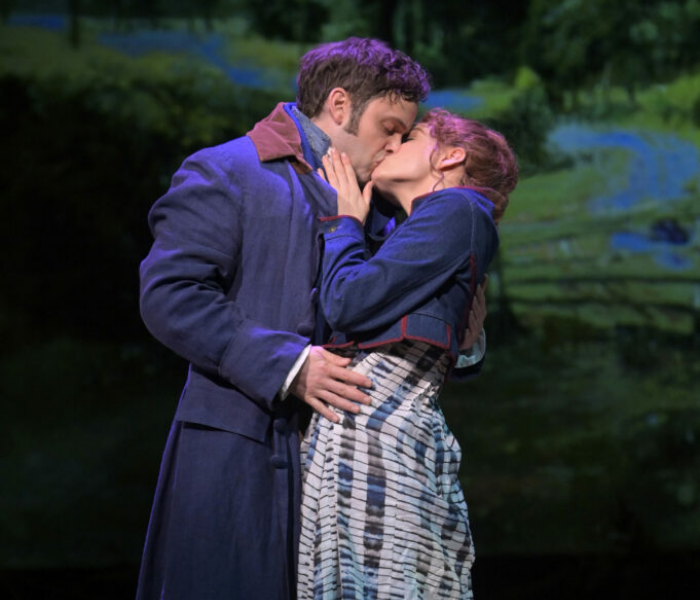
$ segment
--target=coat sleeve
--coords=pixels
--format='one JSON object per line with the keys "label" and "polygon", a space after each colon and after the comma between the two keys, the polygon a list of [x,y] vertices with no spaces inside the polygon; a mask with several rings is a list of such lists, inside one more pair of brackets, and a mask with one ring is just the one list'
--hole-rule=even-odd
{"label": "coat sleeve", "polygon": [[494,223],[486,211],[463,195],[448,190],[423,200],[404,223],[387,239],[377,253],[371,257],[367,255],[362,225],[354,218],[341,216],[325,221],[323,270],[320,297],[324,314],[331,327],[339,331],[359,333],[390,325],[437,293],[459,269],[467,268],[472,254],[482,261],[493,254],[497,240]]}
{"label": "coat sleeve", "polygon": [[248,317],[237,304],[230,288],[240,261],[243,204],[241,186],[230,173],[231,169],[223,170],[203,151],[187,159],[174,177],[170,190],[155,203],[149,215],[149,223],[155,242],[140,268],[141,293],[140,298],[141,315],[148,329],[159,341],[200,369],[225,380],[256,402],[269,408],[296,359],[308,343],[308,339],[290,332],[269,329]]}

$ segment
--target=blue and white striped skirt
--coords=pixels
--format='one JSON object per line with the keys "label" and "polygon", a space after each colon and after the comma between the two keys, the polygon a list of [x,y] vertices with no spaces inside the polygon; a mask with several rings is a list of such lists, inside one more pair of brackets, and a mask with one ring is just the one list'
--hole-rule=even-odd
{"label": "blue and white striped skirt", "polygon": [[450,361],[443,350],[421,342],[403,341],[369,351],[347,350],[353,358],[351,368],[368,376],[374,383],[371,406],[362,406],[360,414],[340,413],[341,422],[334,424],[315,413],[302,444],[302,516],[298,580],[298,600],[394,600],[472,599],[470,571],[474,555],[466,505],[458,477],[461,449],[445,422],[437,400]]}

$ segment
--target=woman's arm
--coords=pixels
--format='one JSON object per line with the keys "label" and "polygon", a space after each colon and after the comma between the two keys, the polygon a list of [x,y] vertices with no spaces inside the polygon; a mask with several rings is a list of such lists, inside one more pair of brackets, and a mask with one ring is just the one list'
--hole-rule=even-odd
{"label": "woman's arm", "polygon": [[335,330],[358,333],[390,325],[437,293],[459,269],[470,269],[470,256],[475,258],[479,277],[495,252],[498,242],[495,226],[486,208],[481,205],[476,194],[464,190],[448,189],[436,193],[418,202],[411,215],[386,241],[374,257],[367,258],[363,226],[358,220],[343,215],[323,221],[325,245],[320,299],[327,321]]}

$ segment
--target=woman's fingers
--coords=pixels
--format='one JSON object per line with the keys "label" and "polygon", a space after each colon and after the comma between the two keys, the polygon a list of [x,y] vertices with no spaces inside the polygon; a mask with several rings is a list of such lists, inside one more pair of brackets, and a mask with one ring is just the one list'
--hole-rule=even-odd
{"label": "woman's fingers", "polygon": [[353,188],[353,181],[356,185],[356,180],[353,169],[350,163],[349,159],[345,153],[340,153],[336,150],[332,148],[331,150],[333,166],[335,173],[341,188],[346,195],[351,192]]}
{"label": "woman's fingers", "polygon": [[[349,183],[354,181],[357,185],[357,178],[349,157],[346,153],[342,153],[341,158],[342,164],[344,171],[344,175],[346,179]],[[359,185],[358,188],[359,191]]]}
{"label": "woman's fingers", "polygon": [[340,187],[345,191],[350,191],[356,188],[359,193],[359,187],[354,169],[349,157],[346,153],[339,153],[336,149],[331,148],[328,154],[323,156],[322,159],[324,166],[328,175],[333,177],[337,185],[331,184],[335,187]]}
{"label": "woman's fingers", "polygon": [[372,196],[373,182],[369,180],[365,186],[362,191],[362,197],[364,201],[366,206],[369,207],[371,200]]}
{"label": "woman's fingers", "polygon": [[325,154],[322,158],[322,163],[326,173],[326,181],[333,187],[337,189],[338,187],[338,180],[335,172],[333,163],[330,158]]}
{"label": "woman's fingers", "polygon": [[330,148],[330,155],[326,155],[322,158],[328,177],[327,182],[336,189],[339,197],[346,198],[349,196],[348,191],[349,187],[344,166],[341,158],[336,149]]}
{"label": "woman's fingers", "polygon": [[336,190],[338,213],[355,217],[363,223],[366,218],[369,208],[371,193],[371,186],[365,191],[361,190],[349,156],[345,153],[338,152],[335,148],[331,148],[326,156],[322,157],[323,166],[326,172],[326,181]]}

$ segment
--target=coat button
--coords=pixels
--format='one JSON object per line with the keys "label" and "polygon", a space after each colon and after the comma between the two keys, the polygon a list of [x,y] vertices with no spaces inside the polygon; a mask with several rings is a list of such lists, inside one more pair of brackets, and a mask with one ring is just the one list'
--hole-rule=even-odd
{"label": "coat button", "polygon": [[279,418],[275,420],[274,419],[273,426],[276,432],[282,433],[286,431],[287,425],[287,420],[283,418]]}
{"label": "coat button", "polygon": [[278,455],[273,455],[270,459],[270,463],[274,468],[278,469],[282,469],[287,468],[288,464],[286,460],[282,457]]}
{"label": "coat button", "polygon": [[309,338],[311,337],[314,331],[314,325],[311,323],[302,322],[297,328],[297,333],[301,336]]}

